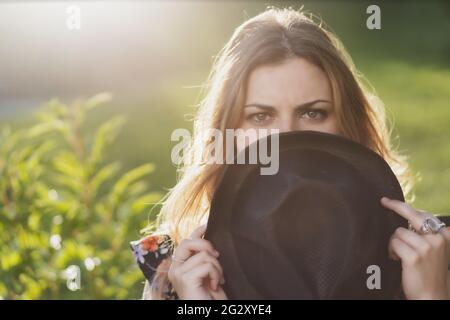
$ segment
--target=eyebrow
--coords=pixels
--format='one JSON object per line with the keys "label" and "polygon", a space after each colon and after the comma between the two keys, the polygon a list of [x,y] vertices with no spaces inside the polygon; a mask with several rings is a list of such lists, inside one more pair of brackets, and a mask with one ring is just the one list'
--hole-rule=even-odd
{"label": "eyebrow", "polygon": [[[332,103],[331,101],[322,99],[318,99],[316,100],[310,101],[296,106],[295,109],[298,110],[304,109],[309,107],[320,102]],[[244,106],[244,108],[249,107],[259,107],[257,108],[272,110],[272,111],[276,109],[275,107],[269,105],[257,103],[252,103]]]}

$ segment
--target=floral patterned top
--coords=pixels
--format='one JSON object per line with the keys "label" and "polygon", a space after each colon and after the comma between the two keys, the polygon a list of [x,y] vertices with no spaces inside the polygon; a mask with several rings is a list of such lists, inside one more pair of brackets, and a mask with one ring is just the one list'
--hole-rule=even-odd
{"label": "floral patterned top", "polygon": [[[151,234],[130,243],[131,249],[138,265],[147,280],[144,290],[143,299],[149,298],[150,294],[150,284],[157,287],[159,285],[154,280],[156,272],[161,273],[167,272],[170,265],[171,256],[173,252],[173,242],[169,235],[165,234]],[[162,295],[164,300],[176,300],[179,298],[169,282],[162,289]]]}

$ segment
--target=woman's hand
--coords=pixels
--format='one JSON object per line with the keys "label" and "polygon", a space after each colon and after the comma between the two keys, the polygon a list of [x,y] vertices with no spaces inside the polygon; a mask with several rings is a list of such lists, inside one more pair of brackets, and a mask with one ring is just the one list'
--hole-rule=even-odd
{"label": "woman's hand", "polygon": [[[403,291],[407,299],[448,299],[447,276],[450,259],[450,232],[447,228],[443,228],[436,234],[420,234],[404,228],[398,228],[390,239],[389,250],[392,258],[401,260],[402,266],[402,281]],[[431,214],[424,211],[414,209],[407,204],[401,201],[388,199],[384,197],[381,201],[383,206],[397,213],[409,221],[415,230],[421,230],[424,219]]]}
{"label": "woman's hand", "polygon": [[210,242],[201,238],[206,230],[206,224],[199,227],[192,233],[190,238],[182,240],[180,244],[174,252],[172,262],[168,272],[168,277],[179,298],[190,300],[223,300],[228,298],[220,285],[224,283],[223,271],[217,259],[219,253],[215,250]]}

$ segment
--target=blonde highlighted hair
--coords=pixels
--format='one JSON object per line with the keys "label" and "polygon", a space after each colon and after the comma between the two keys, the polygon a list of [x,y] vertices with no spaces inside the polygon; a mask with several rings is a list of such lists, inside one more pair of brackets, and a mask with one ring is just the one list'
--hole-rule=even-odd
{"label": "blonde highlighted hair", "polygon": [[[390,165],[401,184],[406,198],[412,200],[411,190],[413,185],[413,179],[405,157],[397,152],[391,141],[391,133],[386,122],[385,109],[372,88],[365,84],[362,76],[356,69],[350,57],[337,37],[312,15],[306,15],[304,11],[287,8],[282,9],[271,7],[260,14],[246,21],[235,30],[231,38],[216,57],[205,87],[206,95],[200,104],[194,123],[193,140],[188,151],[185,155],[185,165],[180,168],[178,182],[165,197],[161,210],[155,222],[156,233],[165,233],[171,236],[176,247],[182,239],[187,238],[194,229],[207,221],[210,201],[224,168],[221,164],[194,163],[193,159],[195,155],[204,153],[208,146],[200,134],[210,129],[218,129],[223,132],[228,128],[234,128],[238,125],[245,100],[247,80],[252,70],[261,65],[279,63],[289,58],[300,57],[305,59],[321,68],[329,78],[339,127],[342,135],[366,146],[382,156]],[[146,298],[157,299],[162,297],[160,289],[168,282],[166,271],[157,272],[147,291]]]}

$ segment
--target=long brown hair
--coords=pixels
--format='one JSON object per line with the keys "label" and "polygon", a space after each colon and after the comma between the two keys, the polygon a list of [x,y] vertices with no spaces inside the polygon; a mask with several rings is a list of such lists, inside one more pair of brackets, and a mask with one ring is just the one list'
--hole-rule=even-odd
{"label": "long brown hair", "polygon": [[[207,145],[200,134],[210,129],[218,129],[223,132],[228,128],[235,128],[238,124],[245,98],[247,80],[252,70],[261,65],[279,63],[294,57],[301,57],[321,68],[329,78],[340,131],[342,135],[366,146],[381,155],[389,164],[401,183],[405,195],[409,197],[413,182],[405,157],[400,155],[391,144],[391,133],[387,127],[384,107],[372,89],[368,88],[363,77],[356,69],[350,57],[337,37],[311,15],[307,16],[302,10],[271,8],[248,20],[238,27],[216,58],[206,84],[206,95],[200,104],[194,124],[193,141],[188,152],[185,156],[185,164],[180,169],[178,182],[166,196],[155,224],[156,233],[166,233],[171,236],[176,246],[183,239],[188,237],[193,230],[207,219],[211,197],[225,165],[198,163],[192,160],[195,155],[204,153]],[[156,299],[161,298],[161,288],[168,282],[166,269],[155,274],[148,298]]]}

